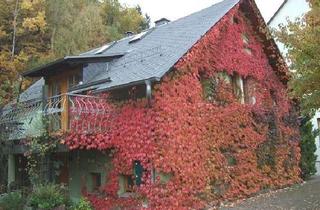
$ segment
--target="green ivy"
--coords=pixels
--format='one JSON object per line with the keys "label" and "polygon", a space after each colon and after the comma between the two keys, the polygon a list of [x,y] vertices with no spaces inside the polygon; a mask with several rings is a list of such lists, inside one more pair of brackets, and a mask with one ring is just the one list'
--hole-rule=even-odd
{"label": "green ivy", "polygon": [[92,210],[92,208],[89,201],[88,202],[85,198],[81,198],[79,202],[80,203],[78,203],[71,209],[74,210]]}
{"label": "green ivy", "polygon": [[27,158],[27,169],[29,176],[31,180],[30,180],[33,185],[40,185],[49,181],[45,178],[47,177],[42,177],[40,171],[42,162],[43,163],[44,163],[51,153],[54,152],[57,147],[59,143],[59,142],[55,136],[50,135],[47,128],[48,128],[48,121],[44,117],[43,121],[44,127],[44,131],[42,135],[37,137],[34,137],[27,139],[26,145],[28,146],[28,150],[25,154]]}

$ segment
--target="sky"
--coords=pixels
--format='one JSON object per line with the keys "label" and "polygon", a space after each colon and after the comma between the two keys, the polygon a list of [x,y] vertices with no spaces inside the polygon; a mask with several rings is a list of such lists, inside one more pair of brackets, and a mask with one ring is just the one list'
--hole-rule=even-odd
{"label": "sky", "polygon": [[[222,0],[118,0],[122,3],[126,4],[130,6],[140,5],[143,12],[148,14],[151,18],[152,23],[153,22],[162,18],[166,18],[172,21],[190,14],[210,6]],[[280,6],[283,0],[255,0],[262,14],[267,22],[275,12]]]}

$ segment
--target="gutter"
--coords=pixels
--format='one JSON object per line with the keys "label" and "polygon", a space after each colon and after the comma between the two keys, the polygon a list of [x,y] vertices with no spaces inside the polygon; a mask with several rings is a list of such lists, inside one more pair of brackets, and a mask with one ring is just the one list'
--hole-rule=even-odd
{"label": "gutter", "polygon": [[133,86],[146,84],[146,81],[149,81],[150,83],[154,82],[158,82],[162,79],[158,77],[150,77],[152,78],[136,81],[125,84],[109,87],[98,89],[95,91],[93,92],[95,93],[99,93],[112,90],[128,87]]}
{"label": "gutter", "polygon": [[83,89],[94,86],[99,85],[105,83],[111,82],[112,81],[109,76],[108,78],[92,82],[86,83],[87,84],[78,85],[69,89],[69,91],[75,92],[77,91],[81,91],[79,90]]}

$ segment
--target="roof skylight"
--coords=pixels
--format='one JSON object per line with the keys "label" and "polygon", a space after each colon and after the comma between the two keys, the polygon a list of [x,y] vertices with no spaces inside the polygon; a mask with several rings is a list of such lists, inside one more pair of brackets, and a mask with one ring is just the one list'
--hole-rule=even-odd
{"label": "roof skylight", "polygon": [[100,54],[104,52],[106,50],[111,46],[111,44],[107,44],[103,46],[94,53],[95,54]]}
{"label": "roof skylight", "polygon": [[142,32],[134,36],[129,42],[130,43],[132,43],[142,39],[145,35],[146,37],[146,35],[148,32],[149,31],[146,31]]}

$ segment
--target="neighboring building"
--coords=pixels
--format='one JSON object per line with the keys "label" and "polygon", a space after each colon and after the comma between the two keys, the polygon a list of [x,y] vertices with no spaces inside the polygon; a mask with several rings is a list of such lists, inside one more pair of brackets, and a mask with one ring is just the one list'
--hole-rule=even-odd
{"label": "neighboring building", "polygon": [[[273,28],[277,28],[280,24],[286,24],[288,20],[293,21],[297,18],[301,17],[310,10],[309,4],[308,4],[306,0],[285,0],[281,6],[270,20],[268,21],[268,25]],[[316,165],[317,171],[317,175],[320,175],[320,137],[317,137],[316,140],[317,152],[316,150],[317,160]],[[320,112],[316,112],[316,113],[312,120],[313,127],[315,130],[320,128]],[[277,42],[277,44],[284,57],[287,52],[287,51],[283,44],[279,42]]]}
{"label": "neighboring building", "polygon": [[[317,171],[316,175],[320,175],[320,138],[319,135],[316,139],[316,143],[317,149],[316,153],[317,157],[316,167]],[[313,126],[314,130],[319,129],[320,129],[320,112],[318,112],[320,111],[316,112],[314,117],[313,117],[311,121],[312,121]]]}
{"label": "neighboring building", "polygon": [[[282,4],[275,13],[270,19],[271,20],[266,20],[271,28],[276,28],[281,24],[285,24],[287,23],[287,19],[291,21],[293,21],[297,18],[299,18],[303,16],[308,10],[310,10],[308,3],[304,0],[283,0]],[[277,46],[278,44],[280,50],[284,55],[287,52],[283,44],[278,42],[277,41]]]}
{"label": "neighboring building", "polygon": [[[147,202],[149,206],[165,209],[169,207],[177,209],[190,208],[199,209],[205,199],[223,200],[245,197],[266,188],[276,188],[299,182],[297,119],[294,106],[287,96],[288,70],[274,41],[266,35],[266,25],[253,0],[226,0],[208,8],[172,22],[162,18],[155,27],[136,35],[129,32],[125,38],[76,56],[68,56],[23,74],[24,77],[42,78],[21,95],[18,104],[9,104],[3,109],[0,123],[2,137],[8,142],[9,164],[9,183],[14,182],[20,185],[28,185],[24,169],[26,161],[23,153],[27,151],[27,146],[21,144],[22,139],[40,136],[46,129],[49,134],[68,147],[61,146],[45,160],[39,170],[39,174],[49,180],[68,185],[72,198],[79,198],[82,192],[89,192],[96,209],[106,209],[108,205],[128,203],[126,198],[133,199],[138,202]],[[54,164],[60,162],[59,177],[54,176]],[[142,197],[131,196],[133,192],[140,192]]]}

